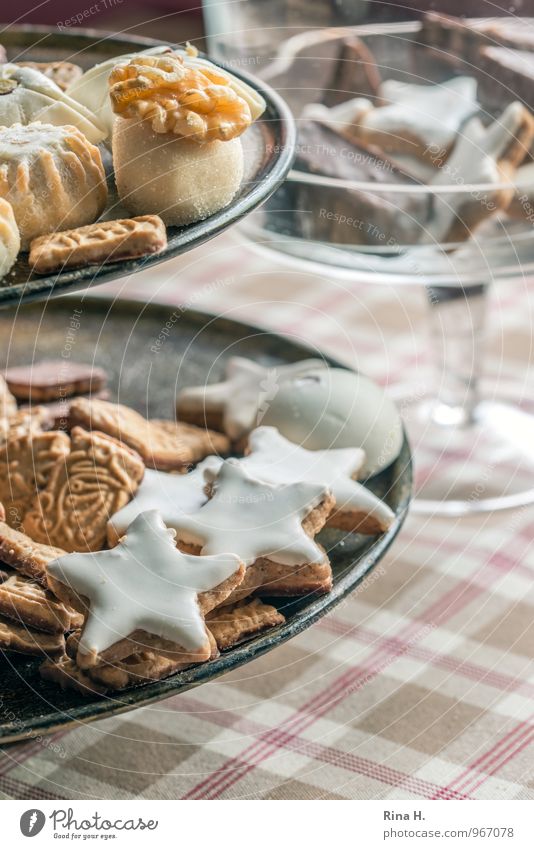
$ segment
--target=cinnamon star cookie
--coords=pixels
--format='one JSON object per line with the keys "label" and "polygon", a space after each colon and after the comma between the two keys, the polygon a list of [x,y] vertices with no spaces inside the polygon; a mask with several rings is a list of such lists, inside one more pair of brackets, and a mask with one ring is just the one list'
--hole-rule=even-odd
{"label": "cinnamon star cookie", "polygon": [[192,471],[184,475],[161,472],[151,469],[147,469],[135,497],[108,521],[107,539],[110,546],[114,546],[136,517],[144,511],[154,509],[158,510],[166,526],[175,529],[182,515],[195,512],[207,501],[205,470],[218,471],[223,460],[215,456],[210,456],[203,461]]}
{"label": "cinnamon star cookie", "polygon": [[261,423],[262,414],[268,407],[269,403],[276,395],[281,382],[304,376],[311,369],[327,368],[326,363],[319,359],[304,360],[293,364],[267,367],[242,357],[232,357],[227,363],[225,380],[217,383],[181,389],[177,399],[177,414],[180,419],[224,431],[234,442],[244,436]]}
{"label": "cinnamon star cookie", "polygon": [[173,531],[166,528],[157,511],[148,511],[139,515],[129,527],[126,534],[115,548],[93,554],[68,554],[47,565],[49,581],[54,592],[60,599],[84,613],[86,619],[78,645],[77,664],[82,669],[94,667],[100,663],[123,658],[138,650],[149,648],[184,663],[199,662],[210,658],[212,647],[204,620],[205,613],[223,602],[244,577],[244,566],[235,554],[224,553],[200,558],[182,553],[176,548]]}
{"label": "cinnamon star cookie", "polygon": [[177,539],[179,547],[206,555],[216,554],[230,549],[235,551],[248,568],[243,582],[230,599],[234,601],[261,587],[273,594],[301,594],[305,592],[330,590],[331,584],[331,568],[325,552],[312,538],[322,528],[335,503],[332,495],[326,486],[312,483],[271,484],[250,476],[238,460],[230,459],[223,463],[218,475],[213,481],[211,499],[195,513],[183,517],[177,524]]}
{"label": "cinnamon star cookie", "polygon": [[[287,440],[273,427],[260,427],[251,433],[248,440],[248,454],[241,463],[248,473],[255,478],[279,484],[306,482],[320,484],[331,489],[335,500],[335,506],[327,521],[327,525],[350,531],[371,534],[380,533],[388,529],[394,518],[394,512],[369,490],[355,480],[365,461],[365,453],[360,449],[328,449],[311,451]],[[208,481],[215,479],[213,471],[208,468],[205,474]]]}

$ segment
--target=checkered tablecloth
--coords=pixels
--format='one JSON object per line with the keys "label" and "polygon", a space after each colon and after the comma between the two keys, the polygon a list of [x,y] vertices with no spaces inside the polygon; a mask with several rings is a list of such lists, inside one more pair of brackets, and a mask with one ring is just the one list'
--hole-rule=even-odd
{"label": "checkered tablecloth", "polygon": [[[43,741],[6,746],[0,759],[0,794],[7,798],[289,799],[374,798],[502,799],[533,798],[534,633],[533,554],[534,507],[464,519],[442,519],[411,515],[389,554],[364,587],[308,631],[262,658],[199,689],[113,719],[83,726]],[[342,283],[254,254],[235,233],[222,236],[183,258],[99,291],[196,307],[241,318],[304,338],[386,384],[431,385],[425,335],[423,292],[418,287],[398,289]],[[533,284],[521,281],[498,286],[491,301],[487,369],[502,381],[525,382],[531,348]]]}

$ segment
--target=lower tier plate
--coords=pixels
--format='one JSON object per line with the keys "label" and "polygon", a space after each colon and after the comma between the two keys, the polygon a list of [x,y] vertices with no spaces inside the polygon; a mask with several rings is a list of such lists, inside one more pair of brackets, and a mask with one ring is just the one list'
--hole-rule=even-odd
{"label": "lower tier plate", "polygon": [[[203,313],[166,306],[86,297],[80,295],[22,307],[13,318],[0,314],[0,363],[10,366],[47,358],[62,358],[101,365],[109,373],[111,396],[151,417],[173,418],[176,389],[221,378],[228,357],[239,354],[271,367],[318,355],[298,342],[251,326]],[[397,516],[388,532],[376,538],[328,530],[318,536],[330,556],[334,575],[334,589],[327,595],[272,600],[285,617],[286,623],[225,652],[216,659],[156,683],[136,687],[107,696],[86,697],[41,680],[38,670],[40,660],[12,654],[0,656],[2,671],[0,737],[3,743],[53,732],[78,723],[99,719],[151,703],[204,683],[271,650],[313,624],[343,598],[377,565],[398,533],[407,512],[411,493],[412,471],[409,447],[405,441],[399,458],[389,468],[369,481],[369,487],[389,504]],[[329,358],[324,358],[332,365],[340,365]]]}

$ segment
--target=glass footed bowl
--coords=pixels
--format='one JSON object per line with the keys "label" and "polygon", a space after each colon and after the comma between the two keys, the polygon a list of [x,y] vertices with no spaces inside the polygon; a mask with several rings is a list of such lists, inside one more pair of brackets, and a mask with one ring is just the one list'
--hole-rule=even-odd
{"label": "glass footed bowl", "polygon": [[[455,169],[456,147],[440,168],[392,153],[385,157],[382,176],[376,167],[370,179],[351,180],[342,157],[361,157],[358,164],[367,166],[373,151],[359,152],[342,137],[308,136],[310,117],[325,118],[325,112],[309,106],[320,103],[331,82],[333,65],[346,36],[358,35],[373,52],[383,78],[418,84],[441,84],[460,73],[418,44],[419,22],[313,30],[295,36],[282,44],[275,59],[262,70],[262,76],[282,94],[294,112],[300,132],[296,162],[286,182],[265,205],[240,225],[240,230],[259,247],[280,253],[298,266],[356,282],[419,285],[426,287],[437,366],[434,388],[423,396],[408,386],[397,391],[415,454],[416,478],[414,509],[455,514],[515,506],[534,501],[534,451],[531,446],[534,406],[523,385],[507,389],[503,398],[501,387],[490,381],[485,398],[481,396],[479,343],[484,323],[484,308],[489,284],[504,278],[523,277],[534,273],[533,204],[519,200],[520,195],[534,196],[534,168],[516,187],[513,171],[498,180],[473,181],[470,168]],[[474,139],[475,154],[485,157],[487,129],[516,98],[477,73],[483,133]],[[323,158],[312,174],[299,166],[309,153],[310,137]],[[463,133],[464,123],[457,140],[470,149]],[[475,157],[473,172],[483,173]],[[507,213],[503,198],[512,199]],[[534,21],[524,20],[524,26],[534,27]],[[337,128],[340,116],[333,113]]]}

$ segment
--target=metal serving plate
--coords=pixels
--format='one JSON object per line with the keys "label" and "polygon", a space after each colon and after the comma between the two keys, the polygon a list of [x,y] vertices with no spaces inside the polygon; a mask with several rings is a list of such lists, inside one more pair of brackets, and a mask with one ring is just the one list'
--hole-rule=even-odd
{"label": "metal serving plate", "polygon": [[[21,254],[13,269],[0,282],[0,308],[98,284],[131,274],[181,254],[210,239],[245,216],[268,198],[283,181],[291,164],[295,142],[295,131],[292,116],[283,100],[269,87],[233,68],[231,72],[245,81],[264,96],[267,104],[265,113],[242,137],[245,154],[245,174],[239,191],[229,206],[204,220],[184,227],[168,227],[168,247],[160,253],[143,258],[99,266],[95,265],[45,276],[31,274],[25,254]],[[2,32],[2,43],[12,61],[46,61],[66,59],[87,68],[118,55],[148,48],[161,43],[151,39],[108,34],[98,31],[77,29],[72,32],[33,26],[11,26]],[[109,166],[109,199],[106,217],[115,218],[129,216],[119,205],[111,171]],[[101,145],[107,164],[111,167],[111,158]]]}
{"label": "metal serving plate", "polygon": [[[220,379],[227,358],[239,354],[270,366],[297,361],[318,354],[288,337],[204,313],[130,301],[111,301],[81,294],[20,308],[13,323],[13,335],[10,339],[11,324],[0,317],[0,361],[12,365],[61,355],[68,350],[77,361],[93,362],[109,372],[112,396],[150,416],[173,418],[175,393],[182,386]],[[392,466],[368,482],[371,489],[386,500],[397,516],[388,533],[372,538],[329,530],[319,536],[328,551],[334,571],[334,588],[328,595],[310,595],[295,600],[277,599],[272,602],[285,614],[286,623],[221,654],[219,658],[156,683],[135,687],[107,697],[88,697],[42,681],[37,670],[41,661],[11,654],[0,657],[2,670],[0,740],[6,742],[53,732],[64,727],[113,715],[162,699],[212,679],[271,650],[312,624],[345,597],[382,558],[402,526],[410,500],[412,473],[410,450],[405,440],[400,457]],[[75,316],[79,328],[72,332],[71,317]],[[2,334],[2,320],[7,326]]]}

